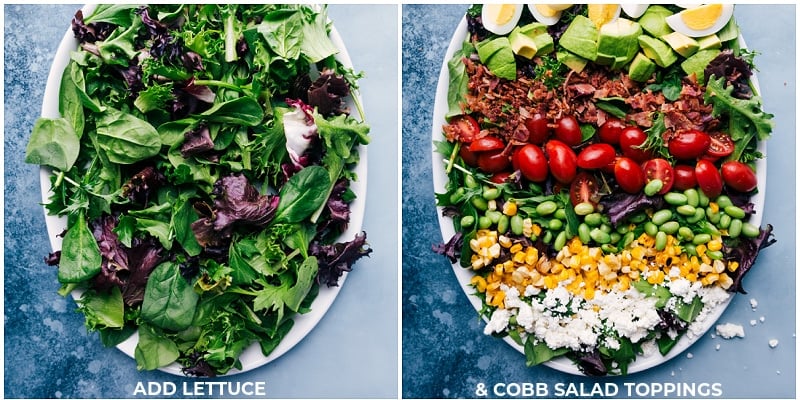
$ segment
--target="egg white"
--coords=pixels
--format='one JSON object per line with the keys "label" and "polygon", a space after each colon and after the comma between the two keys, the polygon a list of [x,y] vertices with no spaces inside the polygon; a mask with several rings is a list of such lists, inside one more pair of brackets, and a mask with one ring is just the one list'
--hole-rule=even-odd
{"label": "egg white", "polygon": [[665,18],[665,22],[675,31],[690,37],[701,37],[710,35],[719,31],[729,22],[733,14],[734,5],[730,4],[722,4],[722,13],[712,26],[706,29],[698,30],[686,26],[681,17],[681,13],[674,14]]}
{"label": "egg white", "polygon": [[556,13],[553,17],[548,17],[544,15],[536,9],[536,4],[528,4],[528,9],[537,21],[543,24],[548,26],[556,24],[559,20],[561,16],[561,12]]}
{"label": "egg white", "polygon": [[517,24],[521,17],[524,6],[521,4],[513,4],[514,12],[510,20],[504,24],[497,24],[487,10],[490,9],[488,4],[482,8],[482,21],[484,28],[493,33],[499,35],[505,35],[511,32]]}
{"label": "egg white", "polygon": [[623,12],[627,15],[632,18],[638,18],[642,16],[647,9],[649,5],[647,4],[621,4],[621,8]]}

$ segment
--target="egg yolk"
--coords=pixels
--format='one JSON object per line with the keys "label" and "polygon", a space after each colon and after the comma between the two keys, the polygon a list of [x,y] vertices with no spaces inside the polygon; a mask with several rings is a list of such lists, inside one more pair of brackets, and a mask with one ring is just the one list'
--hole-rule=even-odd
{"label": "egg yolk", "polygon": [[484,6],[488,8],[488,13],[494,17],[492,18],[496,24],[501,25],[507,24],[512,18],[515,10],[515,6],[511,4],[488,4]]}
{"label": "egg yolk", "polygon": [[691,29],[698,30],[702,30],[707,29],[713,26],[722,13],[722,4],[709,4],[685,10],[680,13],[681,18],[686,26]]}
{"label": "egg yolk", "polygon": [[616,4],[588,4],[588,17],[598,28],[612,20],[616,14],[617,11],[620,6]]}
{"label": "egg yolk", "polygon": [[535,7],[540,14],[545,17],[552,17],[557,15],[557,14],[561,10],[558,10],[548,5],[544,4],[536,4]]}

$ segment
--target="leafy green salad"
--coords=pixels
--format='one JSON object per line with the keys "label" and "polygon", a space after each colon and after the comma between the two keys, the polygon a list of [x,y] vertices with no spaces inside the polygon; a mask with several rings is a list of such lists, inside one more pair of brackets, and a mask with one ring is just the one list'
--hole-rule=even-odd
{"label": "leafy green salad", "polygon": [[[138,369],[151,370],[178,362],[184,375],[213,376],[242,368],[240,354],[256,342],[266,358],[293,329],[293,316],[309,312],[319,292],[334,287],[357,260],[371,252],[364,232],[342,238],[350,220],[360,146],[369,144],[369,129],[356,93],[359,74],[339,60],[325,9],[302,5],[100,5],[86,15],[77,10],[71,27],[79,45],[71,54],[60,81],[57,118],[41,117],[35,122],[24,160],[50,170],[51,193],[45,207],[48,214],[66,220],[61,249],[47,256],[47,264],[56,266],[61,295],[73,294],[89,331],[97,331],[104,346],[116,346],[138,331],[135,359]],[[354,105],[359,117],[352,116],[348,105]]]}

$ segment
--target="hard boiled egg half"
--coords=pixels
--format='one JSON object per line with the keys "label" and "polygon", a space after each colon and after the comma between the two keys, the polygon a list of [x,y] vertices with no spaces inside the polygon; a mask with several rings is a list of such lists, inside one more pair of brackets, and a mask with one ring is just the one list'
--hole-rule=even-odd
{"label": "hard boiled egg half", "polygon": [[522,14],[523,5],[519,4],[493,4],[485,4],[482,8],[482,22],[486,30],[498,35],[505,35],[511,32],[518,22]]}
{"label": "hard boiled egg half", "polygon": [[528,4],[528,9],[537,21],[548,26],[556,24],[561,17],[562,11],[572,7],[572,4]]}
{"label": "hard boiled egg half", "polygon": [[706,4],[689,8],[678,13],[665,18],[665,22],[675,31],[690,37],[701,37],[713,34],[720,30],[728,23],[732,16],[734,7],[732,4]]}

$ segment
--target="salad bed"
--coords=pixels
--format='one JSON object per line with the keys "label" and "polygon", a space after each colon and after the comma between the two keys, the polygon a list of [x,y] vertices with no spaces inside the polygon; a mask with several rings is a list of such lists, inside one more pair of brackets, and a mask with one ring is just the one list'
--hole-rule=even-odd
{"label": "salad bed", "polygon": [[433,249],[474,274],[469,282],[481,304],[480,314],[488,321],[484,332],[512,340],[524,351],[529,366],[566,356],[586,375],[625,374],[638,357],[667,356],[684,336],[694,341],[714,322],[735,292],[743,292],[742,279],[755,262],[758,251],[774,242],[771,225],[761,226],[754,199],[762,197],[756,168],[764,169],[764,142],[772,131],[772,116],[764,111],[752,77],[754,53],[743,48],[730,6],[715,5],[686,9],[666,4],[634,8],[615,5],[495,5],[471,7],[466,14],[467,38],[448,62],[447,122],[441,129],[445,140],[434,142],[448,180],[436,199],[445,216],[452,217],[456,235]]}
{"label": "salad bed", "polygon": [[[369,130],[356,95],[360,75],[337,59],[339,50],[329,36],[331,28],[324,8],[283,5],[244,6],[232,5],[153,5],[149,6],[101,5],[85,16],[78,10],[71,27],[80,46],[73,51],[60,79],[59,116],[38,118],[26,150],[26,162],[43,165],[50,173],[51,195],[45,206],[48,214],[61,217],[65,227],[61,249],[47,256],[48,264],[57,265],[62,295],[73,294],[91,332],[96,330],[105,346],[117,345],[138,332],[135,356],[138,369],[157,369],[177,361],[186,375],[213,376],[242,368],[239,355],[255,342],[266,358],[292,330],[295,314],[309,312],[319,292],[336,286],[357,260],[371,252],[363,232],[344,239],[356,193],[351,188],[362,145],[369,143]],[[349,104],[357,107],[358,118],[350,116]]]}

